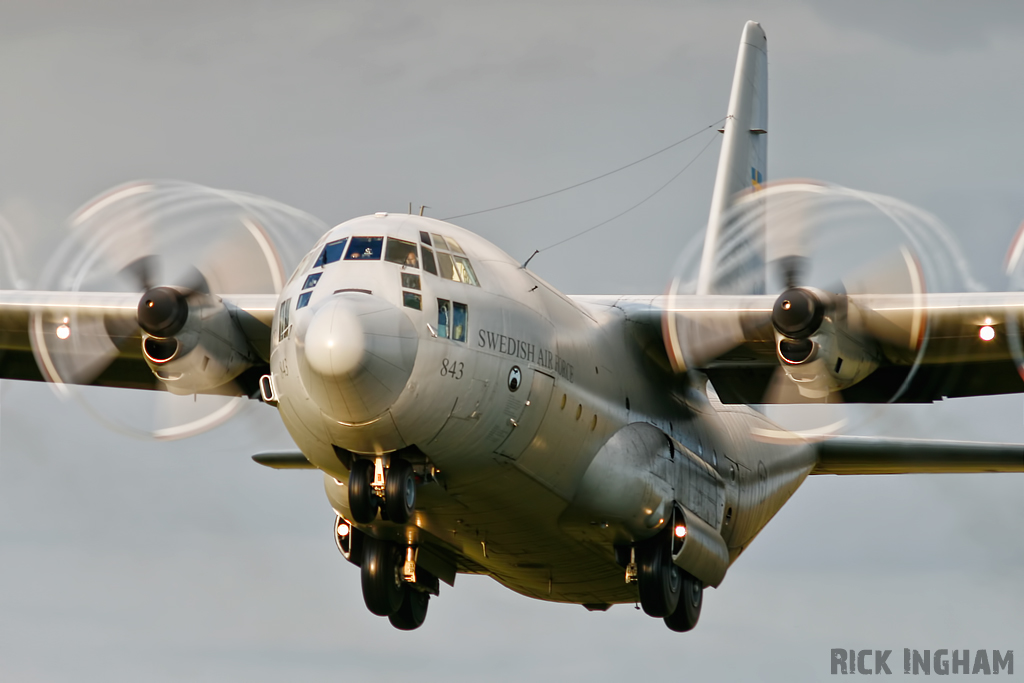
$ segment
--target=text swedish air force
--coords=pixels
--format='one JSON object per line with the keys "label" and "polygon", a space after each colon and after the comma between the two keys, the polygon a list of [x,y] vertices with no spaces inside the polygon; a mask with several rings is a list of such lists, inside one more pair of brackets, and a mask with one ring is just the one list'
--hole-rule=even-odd
{"label": "text swedish air force", "polygon": [[574,368],[571,363],[549,350],[538,346],[534,343],[481,328],[478,335],[478,347],[496,352],[538,365],[557,374],[570,382],[574,381]]}

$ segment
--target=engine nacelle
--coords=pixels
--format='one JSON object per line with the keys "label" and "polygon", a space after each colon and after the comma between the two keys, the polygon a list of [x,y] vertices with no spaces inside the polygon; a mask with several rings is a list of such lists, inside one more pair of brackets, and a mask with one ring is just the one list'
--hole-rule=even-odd
{"label": "engine nacelle", "polygon": [[772,317],[775,334],[777,355],[783,369],[803,396],[813,399],[824,399],[831,393],[849,388],[867,377],[878,368],[881,355],[877,342],[862,335],[852,334],[851,330],[863,328],[860,311],[845,299],[809,288],[792,288],[782,293],[776,302]]}
{"label": "engine nacelle", "polygon": [[[140,325],[144,330],[142,347],[147,364],[172,394],[184,395],[200,393],[211,393],[229,383],[254,364],[256,357],[230,309],[220,298],[205,294],[188,297],[171,288],[161,287],[146,293],[140,303]],[[171,311],[155,324],[153,310],[161,307]],[[168,336],[157,336],[154,331]]]}

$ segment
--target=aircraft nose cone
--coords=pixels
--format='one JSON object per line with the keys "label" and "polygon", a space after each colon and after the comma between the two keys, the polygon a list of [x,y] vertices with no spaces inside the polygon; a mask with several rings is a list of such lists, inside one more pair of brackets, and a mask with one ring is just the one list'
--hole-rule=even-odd
{"label": "aircraft nose cone", "polygon": [[305,334],[305,355],[311,369],[317,374],[327,377],[340,377],[346,375],[359,366],[366,349],[364,333],[360,318],[347,306],[333,302],[320,310],[314,317]]}
{"label": "aircraft nose cone", "polygon": [[341,423],[356,424],[370,421],[385,412],[401,394],[409,380],[416,358],[417,336],[412,323],[402,310],[381,298],[361,293],[341,293],[318,308],[302,336],[302,378],[310,396],[324,413]]}

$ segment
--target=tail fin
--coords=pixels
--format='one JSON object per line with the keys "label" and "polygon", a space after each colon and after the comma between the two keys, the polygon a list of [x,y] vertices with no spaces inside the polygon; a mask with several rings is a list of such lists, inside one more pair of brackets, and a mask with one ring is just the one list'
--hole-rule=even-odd
{"label": "tail fin", "polygon": [[[698,279],[696,294],[724,293],[761,294],[765,288],[765,267],[763,249],[744,249],[742,263],[717,253],[726,245],[722,220],[736,193],[765,183],[767,155],[767,106],[768,100],[767,45],[765,34],[759,23],[750,21],[744,26],[735,70],[716,179]],[[743,292],[729,292],[729,282],[745,281]],[[757,273],[753,288],[761,291],[750,291],[750,277]],[[726,270],[739,272],[722,272],[724,263],[731,264]],[[761,263],[750,263],[759,257]]]}

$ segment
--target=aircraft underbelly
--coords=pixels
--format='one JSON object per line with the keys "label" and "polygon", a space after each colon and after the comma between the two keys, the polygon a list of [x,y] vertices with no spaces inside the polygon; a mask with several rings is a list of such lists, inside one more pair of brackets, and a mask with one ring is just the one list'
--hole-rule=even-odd
{"label": "aircraft underbelly", "polygon": [[624,584],[624,569],[615,563],[611,547],[601,548],[573,538],[560,527],[559,519],[568,502],[531,476],[509,463],[496,462],[477,479],[448,489],[448,495],[462,505],[459,509],[425,510],[432,523],[453,530],[448,542],[456,541],[459,553],[509,588],[530,597],[560,602],[591,603],[634,602],[636,597],[635,587]]}

